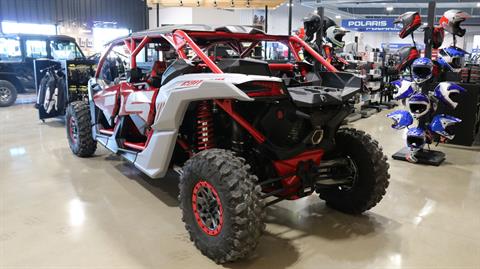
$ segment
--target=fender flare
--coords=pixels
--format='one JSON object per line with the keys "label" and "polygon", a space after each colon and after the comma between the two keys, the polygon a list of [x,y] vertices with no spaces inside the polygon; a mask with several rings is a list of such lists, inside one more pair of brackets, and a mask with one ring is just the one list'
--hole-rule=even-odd
{"label": "fender flare", "polygon": [[192,87],[174,88],[167,92],[162,92],[161,88],[156,101],[157,114],[153,126],[154,132],[151,137],[147,148],[138,154],[134,164],[139,169],[150,177],[155,178],[163,177],[167,172],[176,143],[178,132],[183,120],[186,110],[191,102],[203,100],[224,99],[232,99],[244,101],[254,101],[231,82],[216,80],[207,80],[196,86]]}

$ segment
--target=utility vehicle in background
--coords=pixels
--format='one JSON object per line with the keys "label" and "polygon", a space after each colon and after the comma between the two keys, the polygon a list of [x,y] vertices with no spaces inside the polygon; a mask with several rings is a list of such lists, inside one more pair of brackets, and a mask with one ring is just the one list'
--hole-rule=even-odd
{"label": "utility vehicle in background", "polygon": [[35,89],[37,86],[35,80],[34,60],[38,59],[49,59],[53,61],[67,60],[84,59],[84,55],[76,43],[74,38],[68,36],[58,35],[53,36],[43,35],[21,34],[10,35],[0,35],[0,107],[4,107],[12,105],[15,101],[18,93],[23,93],[27,89]]}
{"label": "utility vehicle in background", "polygon": [[[66,126],[68,142],[73,153],[81,158],[94,155],[98,143],[125,158],[150,177],[161,179],[171,167],[180,173],[180,204],[186,229],[195,245],[202,253],[218,263],[234,261],[254,251],[264,227],[263,219],[265,207],[284,200],[295,200],[316,193],[331,207],[346,213],[359,214],[375,206],[384,196],[389,180],[387,159],[377,141],[363,131],[341,127],[343,120],[352,112],[351,98],[360,91],[363,82],[353,75],[339,72],[302,40],[294,36],[269,35],[254,28],[235,26],[214,28],[203,25],[167,26],[138,33],[112,41],[100,59],[96,73],[88,85],[88,101],[73,102],[67,107]],[[281,55],[290,61],[272,63],[269,55]],[[310,54],[318,64],[305,61],[301,55]],[[327,71],[316,70],[322,64]]]}

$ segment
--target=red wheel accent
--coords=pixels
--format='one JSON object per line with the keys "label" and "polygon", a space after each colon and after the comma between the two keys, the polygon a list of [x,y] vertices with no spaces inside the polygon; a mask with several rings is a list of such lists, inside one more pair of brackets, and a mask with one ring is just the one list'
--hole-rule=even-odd
{"label": "red wheel accent", "polygon": [[69,122],[69,134],[73,144],[77,143],[77,139],[78,133],[77,135],[76,120],[73,118],[75,117],[70,117]]}
{"label": "red wheel accent", "polygon": [[198,225],[205,233],[211,236],[215,236],[219,234],[222,228],[223,224],[223,208],[218,194],[215,188],[208,181],[202,180],[197,182],[193,189],[192,198],[192,206],[194,215]]}

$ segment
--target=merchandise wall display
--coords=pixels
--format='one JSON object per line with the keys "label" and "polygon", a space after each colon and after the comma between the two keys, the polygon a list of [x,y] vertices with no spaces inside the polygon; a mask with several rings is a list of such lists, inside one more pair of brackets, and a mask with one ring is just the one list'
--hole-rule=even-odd
{"label": "merchandise wall display", "polygon": [[[353,109],[351,100],[362,89],[361,79],[352,74],[340,72],[304,41],[296,36],[268,35],[257,29],[239,26],[211,27],[203,25],[184,26],[180,25],[137,33],[112,41],[101,58],[95,76],[88,83],[88,101],[75,101],[68,106],[66,120],[68,142],[73,153],[81,157],[91,157],[96,150],[97,143],[128,160],[148,176],[154,178],[163,177],[171,166],[181,172],[179,200],[185,226],[196,246],[203,254],[218,263],[234,261],[245,257],[254,251],[264,227],[263,219],[265,207],[286,200],[295,200],[316,193],[331,207],[345,213],[358,214],[375,206],[383,197],[389,184],[389,166],[380,146],[370,135],[356,129],[339,127]],[[267,42],[286,44],[292,52],[292,62],[282,63],[259,58],[254,51]],[[301,53],[310,55],[310,63],[300,58]],[[314,65],[322,65],[328,71],[320,73]]]}

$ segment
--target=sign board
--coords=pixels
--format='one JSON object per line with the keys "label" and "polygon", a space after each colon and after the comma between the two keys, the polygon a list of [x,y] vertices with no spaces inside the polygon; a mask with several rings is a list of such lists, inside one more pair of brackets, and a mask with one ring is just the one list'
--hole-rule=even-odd
{"label": "sign board", "polygon": [[374,19],[346,19],[342,20],[342,27],[353,31],[362,32],[397,32],[401,29],[400,25],[393,23],[395,19],[393,18],[378,18]]}

